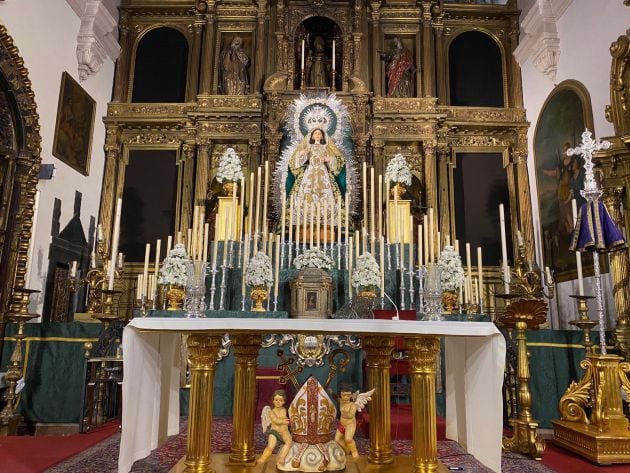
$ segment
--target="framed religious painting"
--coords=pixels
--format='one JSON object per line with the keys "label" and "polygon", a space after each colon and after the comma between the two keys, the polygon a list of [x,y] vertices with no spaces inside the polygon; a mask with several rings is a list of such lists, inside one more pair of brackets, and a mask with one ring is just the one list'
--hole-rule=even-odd
{"label": "framed religious painting", "polygon": [[[556,281],[560,282],[575,279],[577,275],[575,253],[569,250],[573,229],[572,199],[576,200],[578,209],[584,200],[580,193],[584,184],[583,159],[579,156],[568,156],[567,149],[579,145],[581,134],[587,128],[593,132],[593,123],[590,97],[586,88],[580,82],[569,80],[561,83],[551,92],[542,108],[536,128],[534,139],[534,152],[540,223],[540,237],[542,244],[544,265],[553,269]],[[584,269],[586,273],[593,270],[587,264]]]}
{"label": "framed religious painting", "polygon": [[52,153],[56,157],[83,175],[89,175],[89,171],[92,139],[96,107],[96,101],[66,72],[62,72],[56,122]]}

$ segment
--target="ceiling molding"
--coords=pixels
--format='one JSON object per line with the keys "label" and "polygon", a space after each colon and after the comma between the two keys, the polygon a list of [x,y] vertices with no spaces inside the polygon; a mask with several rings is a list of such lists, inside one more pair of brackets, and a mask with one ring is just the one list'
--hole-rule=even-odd
{"label": "ceiling molding", "polygon": [[560,41],[557,28],[557,22],[574,0],[536,0],[530,9],[524,16],[521,22],[521,34],[519,46],[515,49],[514,54],[517,61],[521,66],[529,60],[544,75],[555,83],[560,52]]}
{"label": "ceiling molding", "polygon": [[81,20],[77,41],[77,47],[76,51],[78,63],[78,73],[81,81],[85,80],[98,72],[106,60],[116,61],[120,53],[120,46],[118,42],[118,6],[121,0],[65,0]]}

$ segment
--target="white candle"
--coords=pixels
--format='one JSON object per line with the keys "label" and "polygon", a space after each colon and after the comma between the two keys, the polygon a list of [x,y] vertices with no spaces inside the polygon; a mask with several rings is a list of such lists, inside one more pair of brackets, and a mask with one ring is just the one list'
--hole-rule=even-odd
{"label": "white candle", "polygon": [[519,247],[523,246],[524,244],[523,238],[520,229],[518,229],[517,232],[517,242]]}
{"label": "white candle", "polygon": [[400,229],[399,215],[398,198],[398,193],[396,192],[394,196],[394,216],[395,224],[394,228],[395,234],[395,243],[398,244],[401,242]]}
{"label": "white candle", "polygon": [[233,211],[235,207],[231,207],[228,213],[227,218],[227,225],[225,233],[225,237],[223,241],[222,264],[224,268],[227,268],[227,256],[228,244],[230,237],[232,229],[231,228],[234,217]]}
{"label": "white candle", "polygon": [[429,239],[429,233],[428,216],[425,214],[423,217],[423,232],[424,239],[423,237],[424,253],[424,261],[425,265],[431,262],[430,256]]}
{"label": "white candle", "polygon": [[118,252],[118,257],[117,261],[118,263],[117,265],[119,269],[122,269],[124,264],[124,257],[123,253]]}
{"label": "white candle", "polygon": [[335,45],[335,40],[333,40],[332,45],[332,70],[335,71],[336,69],[336,58],[335,49],[336,43]]}
{"label": "white candle", "polygon": [[103,240],[103,228],[102,224],[98,224],[97,229],[97,240],[98,242],[102,242]]}
{"label": "white candle", "polygon": [[188,255],[192,258],[192,249],[191,245],[192,237],[192,230],[189,228],[188,227],[186,234],[186,250]]}
{"label": "white candle", "polygon": [[307,238],[308,218],[308,213],[309,207],[306,202],[307,201],[303,200],[303,206],[302,210],[303,218],[302,239],[304,245],[303,246],[305,247],[307,242]]}
{"label": "white candle", "polygon": [[306,40],[302,39],[301,59],[301,68],[302,72],[304,70],[305,58],[305,41]]}
{"label": "white candle", "polygon": [[240,206],[239,219],[240,224],[238,230],[238,236],[237,240],[242,242],[244,232],[245,206],[245,201],[244,203],[245,195],[245,185],[246,181],[244,177],[241,178],[240,194],[238,204]]}
{"label": "white candle", "polygon": [[409,268],[407,269],[412,270],[413,268],[413,226],[414,228],[413,216],[410,216],[410,233],[411,237],[409,243],[408,249],[409,257]]}
{"label": "white candle", "polygon": [[289,209],[289,223],[288,234],[289,232],[288,239],[288,248],[289,254],[290,254],[292,250],[293,224],[293,215],[295,210],[294,205],[294,196],[292,195],[290,196]]}
{"label": "white candle", "polygon": [[91,252],[90,263],[90,269],[95,269],[96,267],[96,255],[94,251]]}
{"label": "white candle", "polygon": [[238,222],[237,217],[237,203],[236,186],[233,186],[232,191],[232,202],[231,221],[228,226],[230,230],[229,234],[227,239],[234,241],[236,240],[236,232],[237,228],[236,227]]}
{"label": "white candle", "polygon": [[454,245],[455,253],[459,255],[459,240],[457,239],[455,239]]}
{"label": "white candle", "polygon": [[159,238],[156,243],[156,252],[155,265],[153,278],[154,278],[153,287],[151,292],[151,296],[155,293],[156,287],[155,287],[157,280],[158,282],[159,265],[161,249],[161,241]]}
{"label": "white candle", "polygon": [[[341,202],[341,197],[339,194],[337,197],[337,251],[341,251],[341,231],[342,227],[341,216],[342,209]],[[342,268],[337,268],[340,269]]]}
{"label": "white candle", "polygon": [[464,282],[464,299],[465,303],[469,303],[470,301],[469,296],[469,292],[468,287],[469,279],[466,275]]}
{"label": "white candle", "polygon": [[264,164],[265,168],[265,181],[263,206],[263,216],[262,214],[263,221],[262,225],[263,231],[266,234],[268,230],[267,214],[267,210],[269,186],[269,162],[266,160]]}
{"label": "white candle", "polygon": [[348,262],[347,261],[348,273],[348,300],[352,299],[352,274],[353,260],[352,262],[353,256],[353,243],[351,235],[346,241],[346,255]]}
{"label": "white candle", "polygon": [[380,239],[380,281],[381,297],[384,297],[385,291],[385,270],[384,257],[385,253],[384,244],[384,238],[381,234]]}
{"label": "white candle", "polygon": [[198,206],[194,206],[193,221],[191,233],[190,246],[190,251],[191,257],[193,261],[197,259],[197,238],[198,232],[197,230],[199,214],[198,213]]}
{"label": "white candle", "polygon": [[109,276],[108,289],[112,290],[114,285],[115,269],[115,262],[118,251],[118,247],[120,232],[121,209],[122,203],[122,199],[118,197],[117,201],[115,215],[115,219],[113,235],[111,243],[111,250],[110,257],[111,263],[110,267]]}
{"label": "white candle", "polygon": [[508,264],[507,259],[507,248],[506,235],[505,222],[504,207],[501,203],[499,207],[500,217],[500,229],[501,239],[502,259],[502,263],[504,283],[504,291],[507,295],[509,292],[510,277]]}
{"label": "white candle", "polygon": [[389,214],[390,210],[389,208],[390,198],[389,200],[390,183],[388,179],[385,184],[385,217],[387,240],[390,245],[392,241],[391,234],[391,224]]}
{"label": "white candle", "polygon": [[311,202],[310,207],[310,248],[313,248],[314,244],[314,226],[315,210],[315,206],[313,202]]}
{"label": "white candle", "polygon": [[202,260],[204,263],[207,262],[208,258],[208,253],[209,231],[209,223],[205,223],[204,226],[203,247]]}
{"label": "white candle", "polygon": [[441,255],[441,232],[439,231],[437,231],[436,243],[437,247],[436,256],[436,261],[438,260],[440,255]]}
{"label": "white candle", "polygon": [[482,247],[477,247],[477,252],[478,274],[479,292],[481,297],[483,297],[483,273],[482,252]]}
{"label": "white candle", "polygon": [[383,234],[383,214],[382,209],[383,205],[382,196],[382,188],[383,184],[382,180],[382,176],[383,175],[379,174],[378,179],[378,206],[377,210],[378,226],[378,237],[380,238]]}
{"label": "white candle", "polygon": [[249,234],[248,234],[244,244],[244,255],[242,269],[242,283],[241,292],[243,298],[246,294],[246,277],[247,269],[249,261],[249,244],[250,246]]}
{"label": "white candle", "polygon": [[545,268],[546,280],[547,281],[545,281],[547,285],[551,284],[552,282],[553,281],[551,272],[549,267],[547,265]]}
{"label": "white candle", "polygon": [[145,247],[145,256],[143,272],[143,294],[148,294],[149,288],[147,287],[149,282],[148,275],[148,270],[150,255],[150,246],[151,246],[148,242]]}
{"label": "white candle", "polygon": [[[257,240],[259,230],[260,214],[260,191],[262,178],[261,177],[262,168],[259,166],[257,170],[257,185],[256,190],[255,215],[254,234],[254,238]],[[254,255],[258,248],[253,248]]]}
{"label": "white candle", "polygon": [[[578,294],[583,297],[584,294],[584,286],[582,265],[581,252],[576,251],[576,260],[578,283]],[[572,199],[572,209],[574,225],[574,230],[577,225],[577,215],[578,217],[577,208],[577,204],[575,199]]]}
{"label": "white candle", "polygon": [[212,266],[215,270],[217,266],[218,251],[218,248],[219,234],[217,226],[215,224],[214,240],[213,245],[212,262]]}
{"label": "white candle", "polygon": [[172,241],[173,237],[170,235],[168,235],[167,240],[167,246],[165,250],[165,252],[168,256],[168,254],[172,248]]}
{"label": "white candle", "polygon": [[368,213],[367,180],[367,169],[365,160],[362,164],[362,187],[363,193],[362,191],[363,205],[363,219],[366,220]]}
{"label": "white candle", "polygon": [[[376,216],[375,207],[375,200],[374,177],[374,169],[372,166],[370,169],[370,212],[369,216],[370,226],[370,235],[372,240],[372,244],[374,244],[375,236],[376,235],[375,230],[375,220]],[[371,251],[375,252],[374,247]]]}
{"label": "white candle", "polygon": [[252,234],[252,224],[254,213],[253,201],[254,191],[254,173],[252,172],[250,173],[250,177],[249,198],[249,203],[247,211],[248,215],[247,228],[247,234],[250,235]]}
{"label": "white candle", "polygon": [[281,205],[281,231],[280,235],[281,239],[281,243],[284,244],[285,238],[286,215],[286,191],[284,187],[282,190],[281,197],[282,200]]}
{"label": "white candle", "polygon": [[321,215],[321,207],[319,201],[316,205],[316,240],[317,248],[319,248],[321,243],[320,227]]}
{"label": "white candle", "polygon": [[434,223],[434,215],[433,208],[430,208],[429,211],[429,246],[430,262],[434,262],[435,254],[435,237],[434,230],[435,232]]}
{"label": "white candle", "polygon": [[274,290],[274,297],[276,300],[278,296],[279,280],[280,255],[280,244],[281,240],[280,235],[276,235],[275,263],[275,267]]}
{"label": "white candle", "polygon": [[[350,223],[349,212],[350,202],[349,197],[350,199],[351,186],[348,186],[345,196],[345,234],[346,246],[348,243],[349,237]],[[341,231],[341,228],[339,228],[339,231]]]}
{"label": "white candle", "polygon": [[72,263],[70,271],[70,277],[74,279],[76,277],[77,267],[77,261],[72,261]]}
{"label": "white candle", "polygon": [[467,242],[465,246],[466,248],[466,260],[467,272],[467,276],[472,279],[472,275],[471,254],[471,246],[469,242]]}
{"label": "white candle", "polygon": [[322,211],[323,215],[323,244],[325,250],[327,248],[328,238],[328,200],[324,199],[323,202],[323,207]]}
{"label": "white candle", "polygon": [[422,239],[423,227],[422,225],[418,225],[418,238],[417,242],[418,262],[418,266],[419,268],[423,266],[423,243]]}
{"label": "white candle", "polygon": [[140,300],[142,298],[143,284],[143,275],[138,273],[137,278],[136,295],[136,299]]}

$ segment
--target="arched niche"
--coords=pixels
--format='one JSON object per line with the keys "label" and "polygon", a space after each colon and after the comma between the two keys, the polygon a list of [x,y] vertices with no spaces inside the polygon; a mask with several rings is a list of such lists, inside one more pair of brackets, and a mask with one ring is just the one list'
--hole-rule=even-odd
{"label": "arched niche", "polygon": [[[325,62],[327,70],[327,86],[334,90],[341,90],[342,86],[343,36],[341,28],[333,19],[323,16],[313,16],[306,19],[299,24],[295,31],[294,69],[296,72],[294,80],[294,89],[300,89],[302,84],[302,70],[301,66],[302,56],[302,40],[304,40],[305,50],[305,71],[304,86],[308,88],[317,88],[309,80],[309,55],[311,64],[315,64],[316,48],[317,38],[323,38]],[[333,49],[333,40],[335,44],[335,75],[334,88],[332,81]]]}
{"label": "arched niche", "polygon": [[[582,131],[586,128],[593,132],[593,117],[590,96],[585,86],[576,80],[567,80],[557,85],[548,96],[542,108],[536,124],[533,147],[534,155],[537,195],[544,265],[554,269],[554,279],[558,282],[575,279],[577,270],[575,254],[569,251],[573,230],[573,222],[571,200],[575,199],[578,207],[585,201],[579,192],[584,187],[584,160],[579,156],[566,156],[565,147],[574,147],[580,144]],[[584,262],[585,274],[592,274],[592,264],[590,259]]]}
{"label": "arched niche", "polygon": [[495,40],[488,34],[477,31],[468,31],[460,34],[451,42],[449,49],[449,104],[455,106],[500,107],[505,107],[505,94],[503,60],[501,49]]}
{"label": "arched niche", "polygon": [[159,27],[150,30],[143,35],[138,42],[135,50],[133,68],[131,102],[149,103],[153,102],[162,103],[180,103],[186,101],[187,74],[189,57],[189,47],[188,42],[184,35],[176,29],[167,27]]}
{"label": "arched niche", "polygon": [[39,132],[39,119],[30,80],[24,62],[5,27],[0,24],[0,135],[0,251],[0,352],[2,348],[5,321],[4,316],[8,311],[22,309],[11,300],[14,288],[24,288],[27,268],[28,247],[33,223],[33,209],[41,157],[41,136]]}

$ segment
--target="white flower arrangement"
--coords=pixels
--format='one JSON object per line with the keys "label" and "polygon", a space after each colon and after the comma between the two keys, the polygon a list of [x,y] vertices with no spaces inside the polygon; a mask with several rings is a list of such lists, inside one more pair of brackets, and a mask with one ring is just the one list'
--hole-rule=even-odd
{"label": "white flower arrangement", "polygon": [[446,246],[441,253],[438,260],[438,265],[441,269],[441,281],[443,290],[453,291],[457,291],[463,282],[465,273],[463,267],[460,255],[455,252],[453,246]]}
{"label": "white flower arrangement", "polygon": [[332,269],[333,265],[333,261],[323,251],[318,248],[313,248],[308,250],[304,253],[297,256],[294,261],[294,265],[296,269],[309,268],[316,268],[326,270]]}
{"label": "white flower arrangement", "polygon": [[371,254],[366,252],[357,258],[356,267],[352,275],[352,285],[356,288],[376,286],[380,286],[380,274],[381,272],[378,264],[375,259]]}
{"label": "white flower arrangement", "polygon": [[412,182],[412,176],[410,167],[403,155],[399,153],[394,156],[394,157],[387,165],[385,176],[386,181],[403,184],[407,186],[410,186]]}
{"label": "white flower arrangement", "polygon": [[240,182],[243,177],[241,161],[234,149],[230,147],[226,149],[220,159],[216,177],[217,181],[221,183],[228,182]]}
{"label": "white flower arrangement", "polygon": [[169,253],[163,262],[158,279],[158,284],[165,285],[172,285],[183,286],[186,284],[188,276],[188,265],[190,261],[185,248],[183,244],[177,244]]}
{"label": "white flower arrangement", "polygon": [[257,252],[254,257],[250,259],[246,273],[246,284],[251,287],[262,286],[267,287],[273,285],[273,273],[271,259],[263,252]]}

